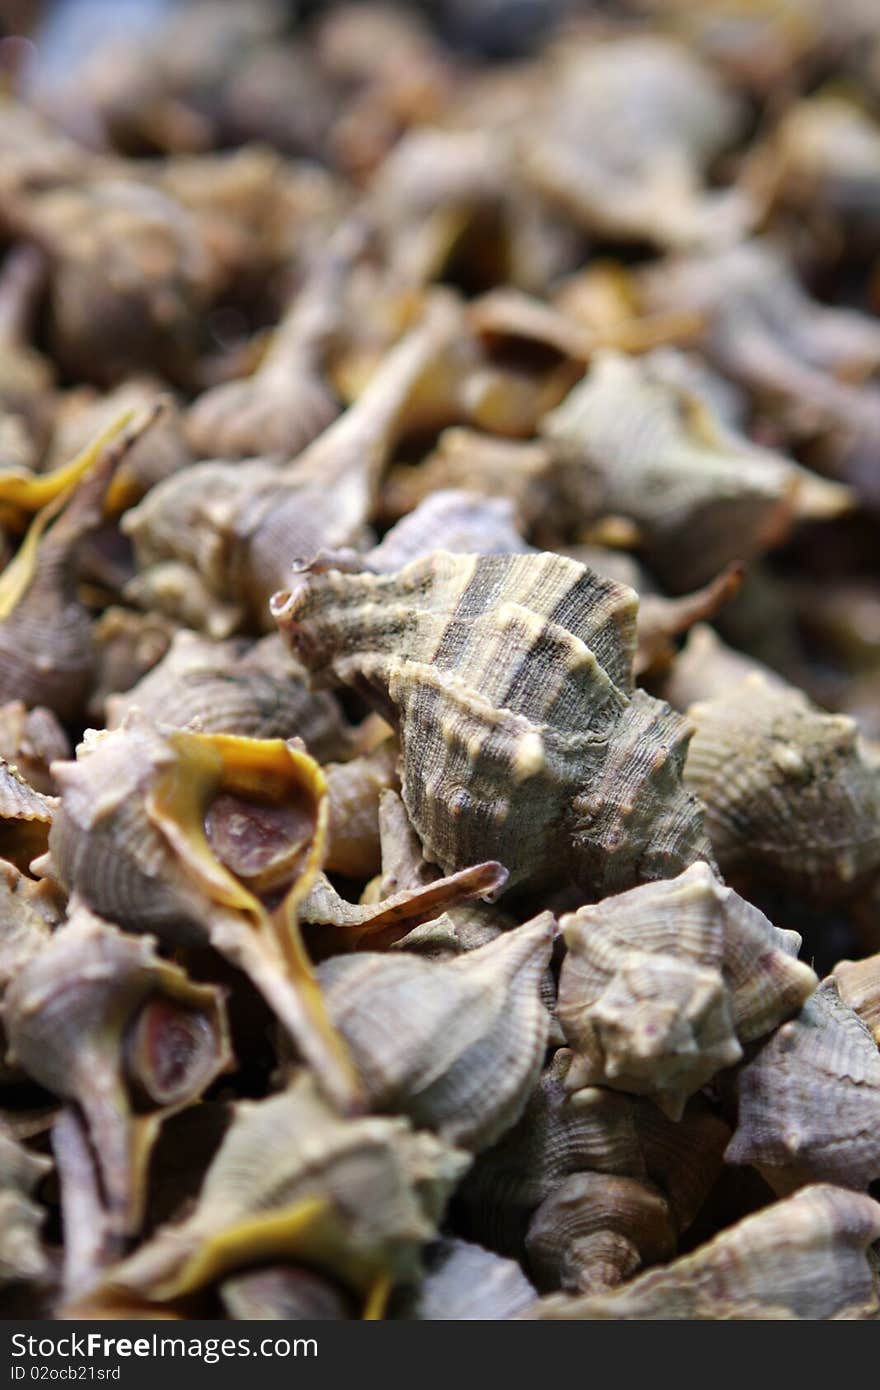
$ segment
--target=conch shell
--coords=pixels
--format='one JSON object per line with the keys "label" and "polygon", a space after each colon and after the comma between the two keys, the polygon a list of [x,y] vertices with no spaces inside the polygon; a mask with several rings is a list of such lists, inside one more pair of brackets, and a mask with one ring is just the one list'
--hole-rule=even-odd
{"label": "conch shell", "polygon": [[8,986],[3,1006],[3,1021],[9,1040],[10,1060],[52,1093],[77,1105],[83,1113],[99,1168],[105,1205],[113,1227],[119,1233],[135,1232],[141,1224],[148,1158],[163,1118],[197,1099],[218,1074],[230,1067],[231,1055],[223,1002],[216,988],[193,984],[181,968],[157,956],[152,939],[128,936],[78,906],[64,926],[58,929]]}
{"label": "conch shell", "polygon": [[691,704],[686,713],[695,730],[687,755],[685,782],[705,805],[708,834],[722,872],[745,891],[760,883],[825,901],[844,898],[866,883],[880,869],[880,780],[862,746],[855,721],[845,715],[830,715],[816,708],[800,690],[753,671],[721,694]]}
{"label": "conch shell", "polygon": [[780,454],[759,447],[724,424],[704,399],[655,370],[651,355],[634,359],[609,350],[595,355],[588,374],[542,422],[542,436],[554,447],[560,491],[577,516],[585,521],[604,514],[624,516],[635,522],[647,564],[668,587],[677,592],[706,583],[729,563],[750,560],[782,539],[799,515],[845,510],[853,503],[849,490],[810,474]]}
{"label": "conch shell", "polygon": [[777,930],[759,910],[722,885],[706,864],[697,862],[674,879],[641,886],[560,919],[568,950],[560,974],[557,1016],[575,1057],[567,1079],[572,1089],[598,1084],[654,1097],[672,1119],[679,1120],[687,1100],[719,1070],[741,1060],[744,1044],[764,1035],[796,1012],[819,983],[812,969],[796,959],[801,940],[795,933]]}
{"label": "conch shell", "polygon": [[286,742],[162,729],[133,713],[118,730],[91,735],[78,749],[77,761],[53,767],[63,796],[50,836],[51,872],[94,911],[130,931],[154,931],[163,943],[209,944],[248,974],[286,1026],[306,1060],[316,1067],[329,1093],[347,1107],[354,1103],[354,1078],[344,1048],[328,1022],[296,928],[296,908],[320,868],[327,817],[325,781],[318,765],[299,748]]}
{"label": "conch shell", "polygon": [[22,700],[25,704],[46,706],[63,719],[77,717],[87,696],[94,674],[95,656],[91,635],[91,617],[76,595],[75,562],[82,540],[101,525],[105,500],[119,464],[156,417],[156,411],[135,421],[125,414],[64,469],[31,479],[15,476],[0,479],[0,511],[5,506],[26,515],[40,508],[20,548],[0,578],[0,700]]}
{"label": "conch shell", "polygon": [[534,1306],[529,1316],[550,1319],[626,1320],[776,1320],[875,1319],[880,1311],[880,1289],[868,1248],[880,1235],[880,1205],[866,1197],[825,1184],[818,1184],[742,1220],[700,1248],[663,1268],[649,1271],[621,1288],[602,1295],[575,1299],[555,1295]]}
{"label": "conch shell", "polygon": [[[546,912],[529,924],[515,929],[487,945],[447,962],[428,961],[404,952],[389,954],[366,953],[336,956],[317,968],[328,1012],[349,1047],[371,1106],[384,1113],[404,1113],[417,1127],[430,1129],[458,1147],[476,1150],[489,1146],[516,1122],[539,1075],[546,1048],[549,1018],[540,996],[541,978],[550,960],[556,921]],[[393,1020],[393,1044],[388,1030]]]}
{"label": "conch shell", "polygon": [[400,738],[402,796],[427,858],[449,872],[493,858],[509,869],[511,886],[572,878],[598,894],[671,874],[708,853],[699,808],[682,787],[680,774],[689,735],[688,726],[666,706],[632,687],[637,596],[560,555],[458,556],[437,552],[390,576],[305,572],[272,602],[276,620],[318,685],[340,683],[357,687],[397,724]]}
{"label": "conch shell", "polygon": [[449,1193],[470,1161],[466,1155],[429,1134],[413,1132],[406,1120],[374,1117],[343,1119],[322,1101],[309,1076],[302,1074],[286,1091],[258,1102],[242,1102],[205,1179],[195,1211],[181,1224],[166,1226],[124,1262],[109,1271],[98,1296],[108,1301],[134,1294],[153,1303],[171,1302],[244,1266],[279,1258],[308,1265],[367,1298],[366,1316],[379,1316],[392,1284],[417,1277],[420,1246],[434,1236]]}
{"label": "conch shell", "polygon": [[832,976],[809,998],[797,1017],[777,1030],[738,1075],[739,1114],[737,1127],[726,1153],[727,1162],[754,1164],[775,1190],[783,1194],[808,1181],[827,1181],[863,1190],[880,1176],[880,1052],[867,1026],[839,996],[836,981]]}

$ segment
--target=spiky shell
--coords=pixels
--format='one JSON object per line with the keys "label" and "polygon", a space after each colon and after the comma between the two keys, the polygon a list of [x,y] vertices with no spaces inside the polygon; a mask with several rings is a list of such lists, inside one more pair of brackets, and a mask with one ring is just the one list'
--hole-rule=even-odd
{"label": "spiky shell", "polygon": [[494,858],[510,871],[510,884],[535,886],[548,879],[575,878],[598,893],[678,871],[705,850],[700,809],[681,787],[680,771],[690,731],[668,707],[633,688],[636,596],[560,555],[460,556],[437,552],[390,576],[306,572],[274,603],[278,622],[319,684],[352,684],[394,718],[400,732],[402,797],[427,857],[448,872]]}
{"label": "spiky shell", "polygon": [[641,886],[561,919],[568,950],[561,969],[557,1015],[575,1058],[568,1078],[572,1088],[600,1084],[655,1097],[674,1120],[680,1116],[687,1098],[707,1083],[716,1072],[741,1060],[743,1044],[763,1035],[796,1012],[819,982],[811,969],[796,959],[800,941],[795,933],[778,931],[758,910],[720,883],[707,864],[694,864],[675,879]]}
{"label": "spiky shell", "polygon": [[784,1193],[808,1181],[827,1181],[862,1190],[880,1176],[880,1053],[866,1024],[840,999],[833,976],[810,997],[796,1018],[780,1027],[738,1075],[739,1110],[737,1128],[725,1154],[728,1162],[754,1164],[777,1191]]}
{"label": "spiky shell", "polygon": [[474,1151],[488,1146],[517,1120],[541,1069],[550,1019],[540,997],[540,981],[549,962],[556,926],[549,912],[481,948],[446,962],[430,961],[405,953],[338,956],[322,964],[317,971],[330,1015],[347,1043],[372,1105],[380,1111],[403,1112],[419,1127],[434,1130],[447,1141]]}

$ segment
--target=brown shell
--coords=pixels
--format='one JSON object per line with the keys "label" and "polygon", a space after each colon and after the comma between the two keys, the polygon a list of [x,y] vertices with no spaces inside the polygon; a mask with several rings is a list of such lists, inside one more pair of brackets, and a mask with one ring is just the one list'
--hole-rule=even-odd
{"label": "brown shell", "polygon": [[379,813],[381,798],[385,791],[399,787],[398,764],[399,753],[396,740],[386,737],[373,749],[340,763],[329,763],[325,769],[329,808],[327,847],[324,863],[326,870],[357,879],[365,879],[379,872],[381,860]]}
{"label": "brown shell", "polygon": [[318,760],[342,757],[352,746],[352,733],[333,695],[308,691],[304,674],[276,634],[252,646],[242,641],[215,642],[183,629],[175,634],[168,652],[152,670],[122,695],[111,695],[106,702],[107,727],[118,727],[130,709],[137,708],[148,718],[209,733],[225,733],[260,739],[300,737]]}
{"label": "brown shell", "polygon": [[727,1162],[754,1164],[777,1191],[783,1193],[806,1182],[825,1181],[863,1190],[880,1176],[880,1053],[870,1031],[855,1012],[841,1000],[833,976],[819,987],[795,1019],[779,1028],[738,1075],[739,1114],[737,1127],[726,1153]]}
{"label": "brown shell", "polygon": [[[516,1122],[539,1073],[545,1054],[549,1019],[540,997],[540,982],[550,958],[557,925],[546,912],[532,923],[519,927],[483,947],[446,962],[429,961],[406,953],[335,956],[317,969],[330,1016],[347,1042],[371,1105],[379,1111],[406,1114],[417,1127],[435,1130],[443,1139],[474,1151],[488,1146]],[[388,1030],[393,1020],[393,1042]]]}
{"label": "brown shell", "polygon": [[572,1089],[596,1084],[655,1097],[672,1119],[679,1119],[687,1099],[722,1069],[741,1060],[743,1044],[765,1035],[797,1011],[819,982],[810,967],[796,959],[801,940],[795,933],[778,931],[759,910],[722,885],[706,864],[696,863],[676,878],[642,886],[560,919],[568,950],[561,969],[557,1016],[575,1057],[567,1080]]}
{"label": "brown shell", "polygon": [[649,1271],[617,1290],[599,1296],[573,1299],[556,1296],[536,1305],[530,1316],[551,1319],[624,1320],[680,1319],[693,1320],[770,1320],[875,1319],[880,1311],[880,1288],[867,1248],[880,1236],[880,1205],[866,1197],[827,1185],[816,1185],[744,1219],[693,1252],[663,1268]]}
{"label": "brown shell", "polygon": [[718,696],[691,704],[686,713],[694,728],[685,768],[685,781],[706,807],[706,826],[722,872],[748,893],[750,885],[763,883],[824,900],[845,898],[880,869],[880,782],[861,745],[854,720],[820,711],[798,690],[754,672]]}
{"label": "brown shell", "polygon": [[586,1172],[570,1175],[541,1204],[530,1222],[525,1244],[530,1272],[541,1289],[563,1288],[584,1293],[598,1292],[624,1282],[644,1264],[656,1264],[673,1256],[676,1242],[675,1224],[666,1199],[648,1183],[610,1174]]}
{"label": "brown shell", "polygon": [[699,1096],[690,1100],[680,1121],[672,1123],[651,1100],[598,1088],[569,1091],[567,1079],[573,1058],[569,1050],[559,1049],[543,1073],[518,1123],[493,1147],[479,1155],[462,1188],[462,1198],[477,1238],[505,1253],[519,1253],[533,1212],[573,1174],[596,1172],[648,1182],[667,1199],[678,1232],[686,1229],[693,1221],[720,1174],[729,1128]]}
{"label": "brown shell", "polygon": [[304,572],[290,593],[276,596],[273,611],[302,661],[321,682],[353,684],[395,718],[400,733],[402,796],[427,858],[448,872],[493,858],[510,870],[510,883],[535,885],[551,873],[577,879],[599,893],[675,872],[706,853],[700,813],[679,782],[689,728],[665,706],[632,687],[636,602],[635,594],[556,554],[454,556],[439,552],[388,576]]}
{"label": "brown shell", "polygon": [[158,957],[151,939],[127,936],[80,906],[19,972],[6,991],[2,1017],[9,1041],[10,1059],[53,1094],[76,1103],[83,1111],[100,1171],[105,1203],[115,1230],[136,1231],[142,1218],[147,1163],[162,1117],[193,1102],[232,1060],[221,993],[212,987],[194,985],[182,969]]}

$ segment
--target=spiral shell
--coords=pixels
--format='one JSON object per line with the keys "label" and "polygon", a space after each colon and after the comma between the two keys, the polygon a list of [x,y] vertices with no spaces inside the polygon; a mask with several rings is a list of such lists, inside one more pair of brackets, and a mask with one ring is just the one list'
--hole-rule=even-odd
{"label": "spiral shell", "polygon": [[880,953],[861,960],[839,962],[832,973],[842,1001],[856,1012],[869,1029],[880,1048]]}
{"label": "spiral shell", "polygon": [[867,1248],[880,1236],[880,1206],[868,1198],[821,1183],[749,1216],[705,1245],[661,1269],[649,1271],[619,1289],[600,1296],[571,1299],[556,1295],[535,1306],[530,1316],[553,1319],[642,1320],[875,1319],[880,1309],[880,1290]]}
{"label": "spiral shell", "polygon": [[827,1181],[862,1190],[880,1176],[880,1053],[870,1031],[855,1012],[840,999],[834,977],[824,982],[793,1020],[783,1025],[738,1074],[739,1114],[737,1128],[725,1155],[728,1162],[754,1164],[777,1192],[784,1193],[808,1181]]}
{"label": "spiral shell", "polygon": [[[447,962],[428,961],[406,953],[337,956],[317,968],[328,1011],[350,1049],[371,1105],[382,1112],[405,1113],[415,1126],[436,1131],[446,1141],[474,1151],[489,1146],[517,1120],[540,1071],[545,1052],[549,1019],[540,997],[540,979],[549,962],[555,930],[555,920],[547,912],[532,923],[516,929],[481,948]],[[388,1031],[393,1019],[393,1044]]]}
{"label": "spiral shell", "polygon": [[535,886],[549,875],[571,877],[599,893],[675,872],[706,850],[699,809],[681,787],[680,772],[688,737],[688,727],[665,706],[632,687],[636,595],[558,555],[453,556],[439,551],[389,576],[304,572],[291,593],[275,596],[274,614],[304,664],[326,685],[334,681],[356,686],[394,718],[400,731],[402,796],[427,858],[448,872],[493,858],[510,870],[510,884]]}
{"label": "spiral shell", "polygon": [[706,1084],[716,1072],[741,1060],[742,1045],[766,1034],[796,1012],[819,983],[811,968],[796,959],[801,940],[795,933],[778,931],[758,910],[720,883],[707,865],[698,862],[674,879],[639,887],[560,919],[568,950],[561,969],[557,1015],[575,1056],[568,1078],[569,1086],[609,1085],[620,1090],[654,1096],[672,1120],[680,1118],[688,1098]]}

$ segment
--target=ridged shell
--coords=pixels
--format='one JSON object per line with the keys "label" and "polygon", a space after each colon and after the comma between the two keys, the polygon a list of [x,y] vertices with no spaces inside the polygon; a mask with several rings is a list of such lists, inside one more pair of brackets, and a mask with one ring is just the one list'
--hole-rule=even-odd
{"label": "ridged shell", "polygon": [[[829,507],[838,500],[834,485],[808,474],[782,455],[760,448],[722,423],[705,400],[654,371],[651,354],[637,359],[606,351],[596,355],[586,377],[542,423],[542,435],[554,448],[561,494],[583,522],[604,514],[622,515],[636,523],[647,564],[667,586],[677,592],[706,583],[730,562],[751,560],[782,538],[797,516],[800,494],[824,488],[830,492]],[[851,502],[846,489],[838,489],[842,510]]]}
{"label": "ridged shell", "polygon": [[754,673],[716,698],[691,704],[687,714],[695,730],[688,753],[684,780],[705,805],[707,829],[720,867],[735,885],[745,887],[762,883],[825,900],[839,899],[851,893],[880,869],[880,780],[861,748],[856,724],[849,717],[821,712],[800,691]]}
{"label": "ridged shell", "polygon": [[20,869],[26,870],[32,861],[45,851],[48,841],[49,830],[58,804],[57,799],[38,792],[22,777],[17,768],[10,766],[0,758],[0,853]]}
{"label": "ridged shell", "polygon": [[395,739],[385,738],[373,749],[341,763],[329,763],[325,769],[329,809],[327,848],[324,863],[326,870],[357,879],[368,878],[379,871],[381,859],[379,812],[381,797],[385,791],[399,786],[398,764],[399,752]]}
{"label": "ridged shell", "polygon": [[728,1162],[753,1164],[779,1193],[812,1181],[827,1181],[863,1190],[880,1176],[880,1053],[868,1028],[849,1006],[841,1001],[833,977],[821,985],[796,1018],[781,1027],[738,1074],[739,1107],[737,1128],[725,1154]]}
{"label": "ridged shell", "polygon": [[448,872],[493,858],[509,869],[511,886],[572,877],[599,893],[675,872],[705,851],[700,811],[679,782],[689,728],[667,707],[632,687],[636,595],[558,555],[453,556],[439,552],[388,576],[305,573],[273,602],[277,621],[319,684],[352,684],[394,717],[400,731],[402,796],[427,858]]}
{"label": "ridged shell", "polygon": [[154,931],[164,944],[209,944],[252,978],[330,1092],[346,1107],[354,1101],[354,1076],[343,1046],[327,1020],[296,925],[296,908],[319,872],[326,828],[326,786],[318,764],[292,744],[164,729],[133,713],[118,730],[93,733],[77,750],[77,762],[54,765],[63,798],[50,835],[51,872],[95,911],[129,931]]}
{"label": "ridged shell", "polygon": [[208,733],[225,733],[260,739],[299,737],[318,760],[342,757],[352,748],[351,732],[335,699],[329,693],[309,692],[297,665],[278,637],[268,637],[251,647],[240,641],[215,642],[183,629],[175,635],[166,656],[125,694],[109,697],[106,703],[107,727],[118,727],[129,710],[136,707],[149,718]]}
{"label": "ridged shell", "polygon": [[717,1179],[730,1129],[698,1096],[690,1101],[680,1122],[672,1123],[651,1100],[592,1087],[571,1093],[566,1085],[573,1054],[561,1048],[543,1073],[518,1123],[495,1146],[479,1155],[462,1188],[462,1198],[474,1236],[502,1253],[519,1253],[533,1212],[573,1174],[595,1171],[649,1183],[666,1197],[679,1232],[691,1224]]}
{"label": "ridged shell", "polygon": [[540,1289],[564,1288],[590,1294],[611,1288],[631,1277],[642,1265],[662,1262],[674,1254],[677,1232],[667,1201],[648,1183],[614,1175],[587,1172],[570,1175],[538,1208],[530,1223],[525,1242],[529,1269]]}
{"label": "ridged shell", "polygon": [[880,1206],[868,1198],[827,1185],[816,1185],[742,1220],[701,1247],[664,1268],[647,1272],[622,1288],[601,1296],[576,1299],[550,1298],[535,1306],[530,1316],[553,1319],[620,1320],[776,1320],[875,1319],[880,1309],[880,1289],[867,1247],[880,1236]]}
{"label": "ridged shell", "polygon": [[193,1102],[232,1061],[223,1004],[217,989],[193,984],[182,969],[158,957],[151,939],[127,936],[80,906],[25,965],[7,989],[2,1014],[12,1061],[53,1094],[77,1104],[83,1111],[100,1171],[105,1202],[116,1230],[137,1231],[142,1216],[147,1163],[162,1118]]}
{"label": "ridged shell", "polygon": [[475,1151],[487,1147],[516,1122],[541,1069],[546,1047],[549,1018],[540,996],[541,977],[549,962],[555,933],[555,920],[547,912],[530,924],[519,927],[481,948],[447,962],[428,961],[406,953],[337,956],[317,968],[329,1015],[347,1043],[371,1105],[379,1111],[404,1114],[418,1127],[434,1130],[446,1141]]}
{"label": "ridged shell", "polygon": [[392,1283],[417,1276],[420,1246],[434,1236],[449,1193],[470,1161],[466,1155],[425,1133],[415,1134],[405,1120],[374,1117],[345,1120],[322,1102],[309,1077],[301,1076],[289,1089],[265,1100],[238,1104],[233,1122],[208,1170],[194,1211],[182,1224],[166,1226],[124,1262],[107,1273],[104,1296],[135,1293],[155,1303],[170,1301],[249,1264],[279,1258],[306,1263],[365,1295],[378,1312]]}
{"label": "ridged shell", "polygon": [[742,1045],[766,1034],[796,1012],[819,983],[812,969],[796,959],[801,940],[795,933],[778,931],[759,910],[722,885],[706,864],[696,863],[676,878],[639,887],[560,919],[568,950],[561,968],[557,1015],[575,1057],[567,1080],[572,1089],[598,1084],[654,1097],[672,1119],[680,1118],[687,1098],[706,1084],[716,1072],[741,1060]]}

